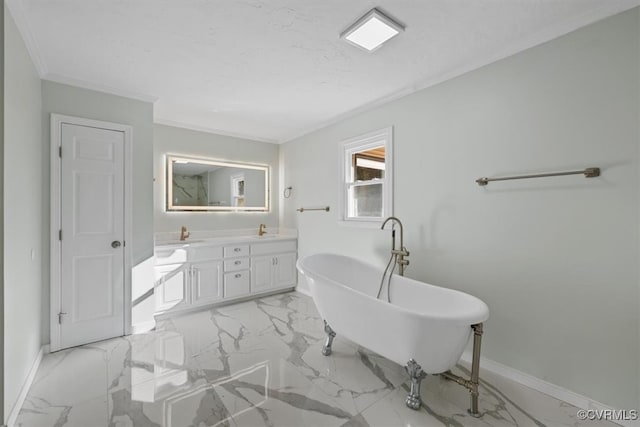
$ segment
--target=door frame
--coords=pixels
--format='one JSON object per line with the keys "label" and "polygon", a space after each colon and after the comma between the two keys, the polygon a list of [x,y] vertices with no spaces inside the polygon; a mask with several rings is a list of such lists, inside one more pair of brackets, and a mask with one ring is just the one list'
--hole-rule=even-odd
{"label": "door frame", "polygon": [[50,208],[50,351],[56,351],[61,349],[61,329],[57,319],[61,304],[61,242],[59,238],[59,231],[61,227],[61,158],[58,153],[61,145],[61,125],[69,124],[123,132],[124,136],[124,246],[124,306],[123,331],[124,335],[130,335],[132,330],[131,317],[132,312],[131,289],[131,282],[133,261],[131,247],[133,242],[132,233],[132,180],[133,130],[132,126],[58,114],[51,114],[50,192],[51,197]]}

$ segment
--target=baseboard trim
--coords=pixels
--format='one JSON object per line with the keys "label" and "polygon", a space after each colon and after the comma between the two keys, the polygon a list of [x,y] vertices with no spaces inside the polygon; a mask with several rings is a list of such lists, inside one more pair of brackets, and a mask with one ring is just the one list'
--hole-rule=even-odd
{"label": "baseboard trim", "polygon": [[[481,371],[485,370],[501,376],[535,390],[575,406],[580,409],[601,411],[606,410],[618,411],[617,409],[554,384],[548,382],[495,361],[481,357],[480,361]],[[615,423],[625,427],[640,427],[640,420],[634,421],[616,421]],[[472,357],[472,351],[465,351],[460,360],[471,365]]]}
{"label": "baseboard trim", "polygon": [[25,401],[41,362],[44,355],[49,352],[49,346],[44,344],[40,349],[19,394],[16,402],[9,414],[7,421],[7,427],[14,427],[16,421],[20,411]]}
{"label": "baseboard trim", "polygon": [[145,333],[150,331],[154,329],[157,323],[153,320],[150,321],[142,322],[131,326],[131,334],[136,334]]}
{"label": "baseboard trim", "polygon": [[312,297],[312,296],[309,290],[303,288],[299,286],[298,285],[295,289],[295,291],[303,294],[307,296]]}

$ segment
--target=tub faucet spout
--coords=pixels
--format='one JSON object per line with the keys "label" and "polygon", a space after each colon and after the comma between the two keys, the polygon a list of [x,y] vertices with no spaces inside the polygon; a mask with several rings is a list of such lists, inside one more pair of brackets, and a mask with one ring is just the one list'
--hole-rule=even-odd
{"label": "tub faucet spout", "polygon": [[403,241],[403,226],[400,220],[396,217],[391,216],[386,219],[382,224],[381,229],[384,229],[387,222],[392,221],[393,225],[398,224],[400,231],[400,243],[399,248],[396,248],[395,239],[395,229],[392,230],[392,247],[391,251],[392,255],[396,257],[396,262],[398,265],[399,275],[403,276],[405,267],[409,265],[409,260],[405,259],[405,257],[408,257],[410,253],[404,246]]}

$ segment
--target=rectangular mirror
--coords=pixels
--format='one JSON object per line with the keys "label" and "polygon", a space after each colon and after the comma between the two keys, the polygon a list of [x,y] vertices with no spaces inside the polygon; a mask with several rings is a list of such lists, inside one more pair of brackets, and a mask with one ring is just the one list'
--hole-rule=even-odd
{"label": "rectangular mirror", "polygon": [[269,212],[269,166],[222,161],[213,159],[184,157],[175,155],[168,155],[166,184],[167,196],[167,211],[207,211],[240,212],[245,211]]}

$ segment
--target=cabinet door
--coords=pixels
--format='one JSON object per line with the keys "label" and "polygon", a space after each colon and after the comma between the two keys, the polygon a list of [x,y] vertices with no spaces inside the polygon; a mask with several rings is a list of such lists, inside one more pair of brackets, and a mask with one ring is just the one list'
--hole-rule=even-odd
{"label": "cabinet door", "polygon": [[222,299],[223,295],[222,278],[222,261],[210,261],[206,262],[192,263],[192,305],[200,305],[210,303]]}
{"label": "cabinet door", "polygon": [[286,254],[280,254],[275,257],[276,260],[274,268],[274,288],[291,286],[296,283],[296,253],[288,253]]}
{"label": "cabinet door", "polygon": [[189,304],[188,286],[188,279],[187,268],[185,264],[175,264],[155,267],[158,280],[158,284],[154,291],[156,304],[156,311],[164,311],[176,308],[180,308]]}
{"label": "cabinet door", "polygon": [[254,293],[269,290],[273,285],[273,268],[275,264],[275,256],[261,256],[259,257],[253,257],[251,261],[251,292]]}

